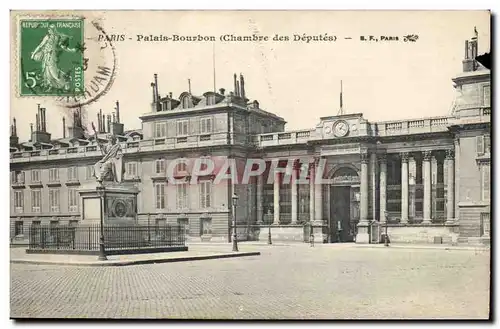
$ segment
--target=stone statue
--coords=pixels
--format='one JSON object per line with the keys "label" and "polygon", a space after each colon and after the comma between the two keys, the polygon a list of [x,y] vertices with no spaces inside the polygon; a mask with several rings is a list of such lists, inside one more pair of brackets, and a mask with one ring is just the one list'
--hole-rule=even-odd
{"label": "stone statue", "polygon": [[92,127],[95,133],[95,137],[103,155],[103,158],[97,162],[94,166],[94,174],[98,182],[98,183],[102,184],[103,181],[111,181],[117,183],[121,183],[123,179],[124,170],[123,161],[123,155],[121,147],[117,140],[116,136],[109,134],[108,137],[108,143],[104,145],[99,143],[97,138],[97,134],[95,130],[94,124],[92,122]]}

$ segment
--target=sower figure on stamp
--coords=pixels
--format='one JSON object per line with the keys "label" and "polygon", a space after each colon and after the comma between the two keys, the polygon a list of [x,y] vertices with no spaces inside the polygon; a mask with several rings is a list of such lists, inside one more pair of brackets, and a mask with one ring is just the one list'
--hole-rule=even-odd
{"label": "sower figure on stamp", "polygon": [[92,127],[94,131],[96,140],[100,148],[103,155],[103,158],[94,165],[94,174],[98,182],[98,183],[102,184],[103,181],[110,181],[118,183],[121,183],[122,181],[124,171],[123,160],[123,155],[121,147],[117,140],[116,136],[109,134],[108,137],[108,144],[104,145],[99,143],[97,137],[97,133],[94,125],[92,122]]}
{"label": "sower figure on stamp", "polygon": [[58,66],[59,58],[61,51],[72,52],[76,52],[76,48],[69,48],[68,44],[70,37],[57,31],[55,25],[51,24],[48,29],[48,31],[38,46],[32,51],[31,56],[32,59],[37,62],[41,62],[41,73],[42,87],[46,88],[46,92],[55,89],[69,89],[69,86],[71,77],[66,73],[60,70]]}

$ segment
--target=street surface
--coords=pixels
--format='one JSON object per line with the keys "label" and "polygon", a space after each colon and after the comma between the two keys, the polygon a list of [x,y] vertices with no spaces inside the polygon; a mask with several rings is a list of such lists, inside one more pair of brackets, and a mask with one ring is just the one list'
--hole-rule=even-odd
{"label": "street surface", "polygon": [[[345,244],[310,247],[304,244],[288,246],[260,246],[240,244],[240,251],[261,251],[261,256],[188,262],[117,267],[89,267],[11,264],[11,317],[88,318],[157,318],[240,319],[395,319],[408,318],[487,319],[489,310],[489,251],[473,251],[426,249],[360,248]],[[226,250],[230,245],[218,246]]]}

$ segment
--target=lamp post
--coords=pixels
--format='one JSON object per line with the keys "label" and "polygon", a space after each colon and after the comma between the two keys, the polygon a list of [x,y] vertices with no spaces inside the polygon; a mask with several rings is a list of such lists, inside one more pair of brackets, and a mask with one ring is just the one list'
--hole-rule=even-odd
{"label": "lamp post", "polygon": [[233,234],[232,243],[233,241],[232,247],[233,245],[232,251],[237,252],[238,252],[237,238],[236,225],[236,208],[238,201],[239,197],[234,192],[232,197],[233,215]]}
{"label": "lamp post", "polygon": [[271,232],[271,226],[269,223],[268,228],[268,239],[267,243],[268,245],[272,245]]}
{"label": "lamp post", "polygon": [[98,259],[99,261],[103,261],[107,260],[106,253],[105,254],[104,233],[104,204],[105,206],[104,198],[104,194],[105,194],[103,186],[98,186],[97,189],[97,194],[99,195],[100,199],[100,228],[99,249],[99,254]]}

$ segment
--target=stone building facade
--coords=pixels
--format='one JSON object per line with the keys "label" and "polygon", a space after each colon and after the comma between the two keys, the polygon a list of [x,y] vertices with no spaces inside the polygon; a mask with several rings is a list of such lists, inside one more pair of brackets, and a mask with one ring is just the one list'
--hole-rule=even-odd
{"label": "stone building facade", "polygon": [[[140,191],[138,198],[138,221],[155,225],[163,223],[184,223],[192,240],[226,240],[231,239],[232,195],[239,195],[236,216],[239,239],[265,239],[270,226],[274,239],[305,241],[312,233],[316,242],[369,242],[377,225],[386,226],[392,241],[433,243],[437,241],[479,243],[489,241],[490,213],[490,112],[490,71],[476,62],[477,40],[467,41],[462,73],[452,79],[457,93],[451,113],[437,117],[371,123],[360,113],[323,117],[314,128],[287,132],[284,119],[260,108],[258,101],[247,99],[244,77],[235,75],[233,91],[228,93],[223,89],[198,96],[188,91],[175,98],[171,93],[161,97],[156,74],[151,85],[152,99],[148,113],[141,115],[142,129],[126,130],[121,122],[118,101],[112,114],[97,114],[97,138],[105,142],[107,134],[114,134],[122,145],[125,164],[125,180],[136,184]],[[19,142],[15,120],[12,126],[10,141],[11,193],[11,236],[19,235],[33,224],[76,225],[80,223],[80,203],[77,191],[93,180],[92,166],[101,156],[95,137],[82,128],[81,115],[77,110],[68,124],[63,120],[63,138],[54,140],[46,129],[45,109],[39,107],[35,126],[31,125],[31,139],[27,142]],[[194,163],[205,156],[220,164],[230,159],[236,163],[237,177],[218,181],[215,177],[221,167],[190,184]],[[241,182],[241,174],[249,159],[262,159],[268,164],[262,174],[251,178],[248,184]],[[174,167],[173,176],[186,182],[174,185],[166,174],[169,164],[175,159],[186,160]],[[313,177],[318,177],[329,182],[317,183]]]}

